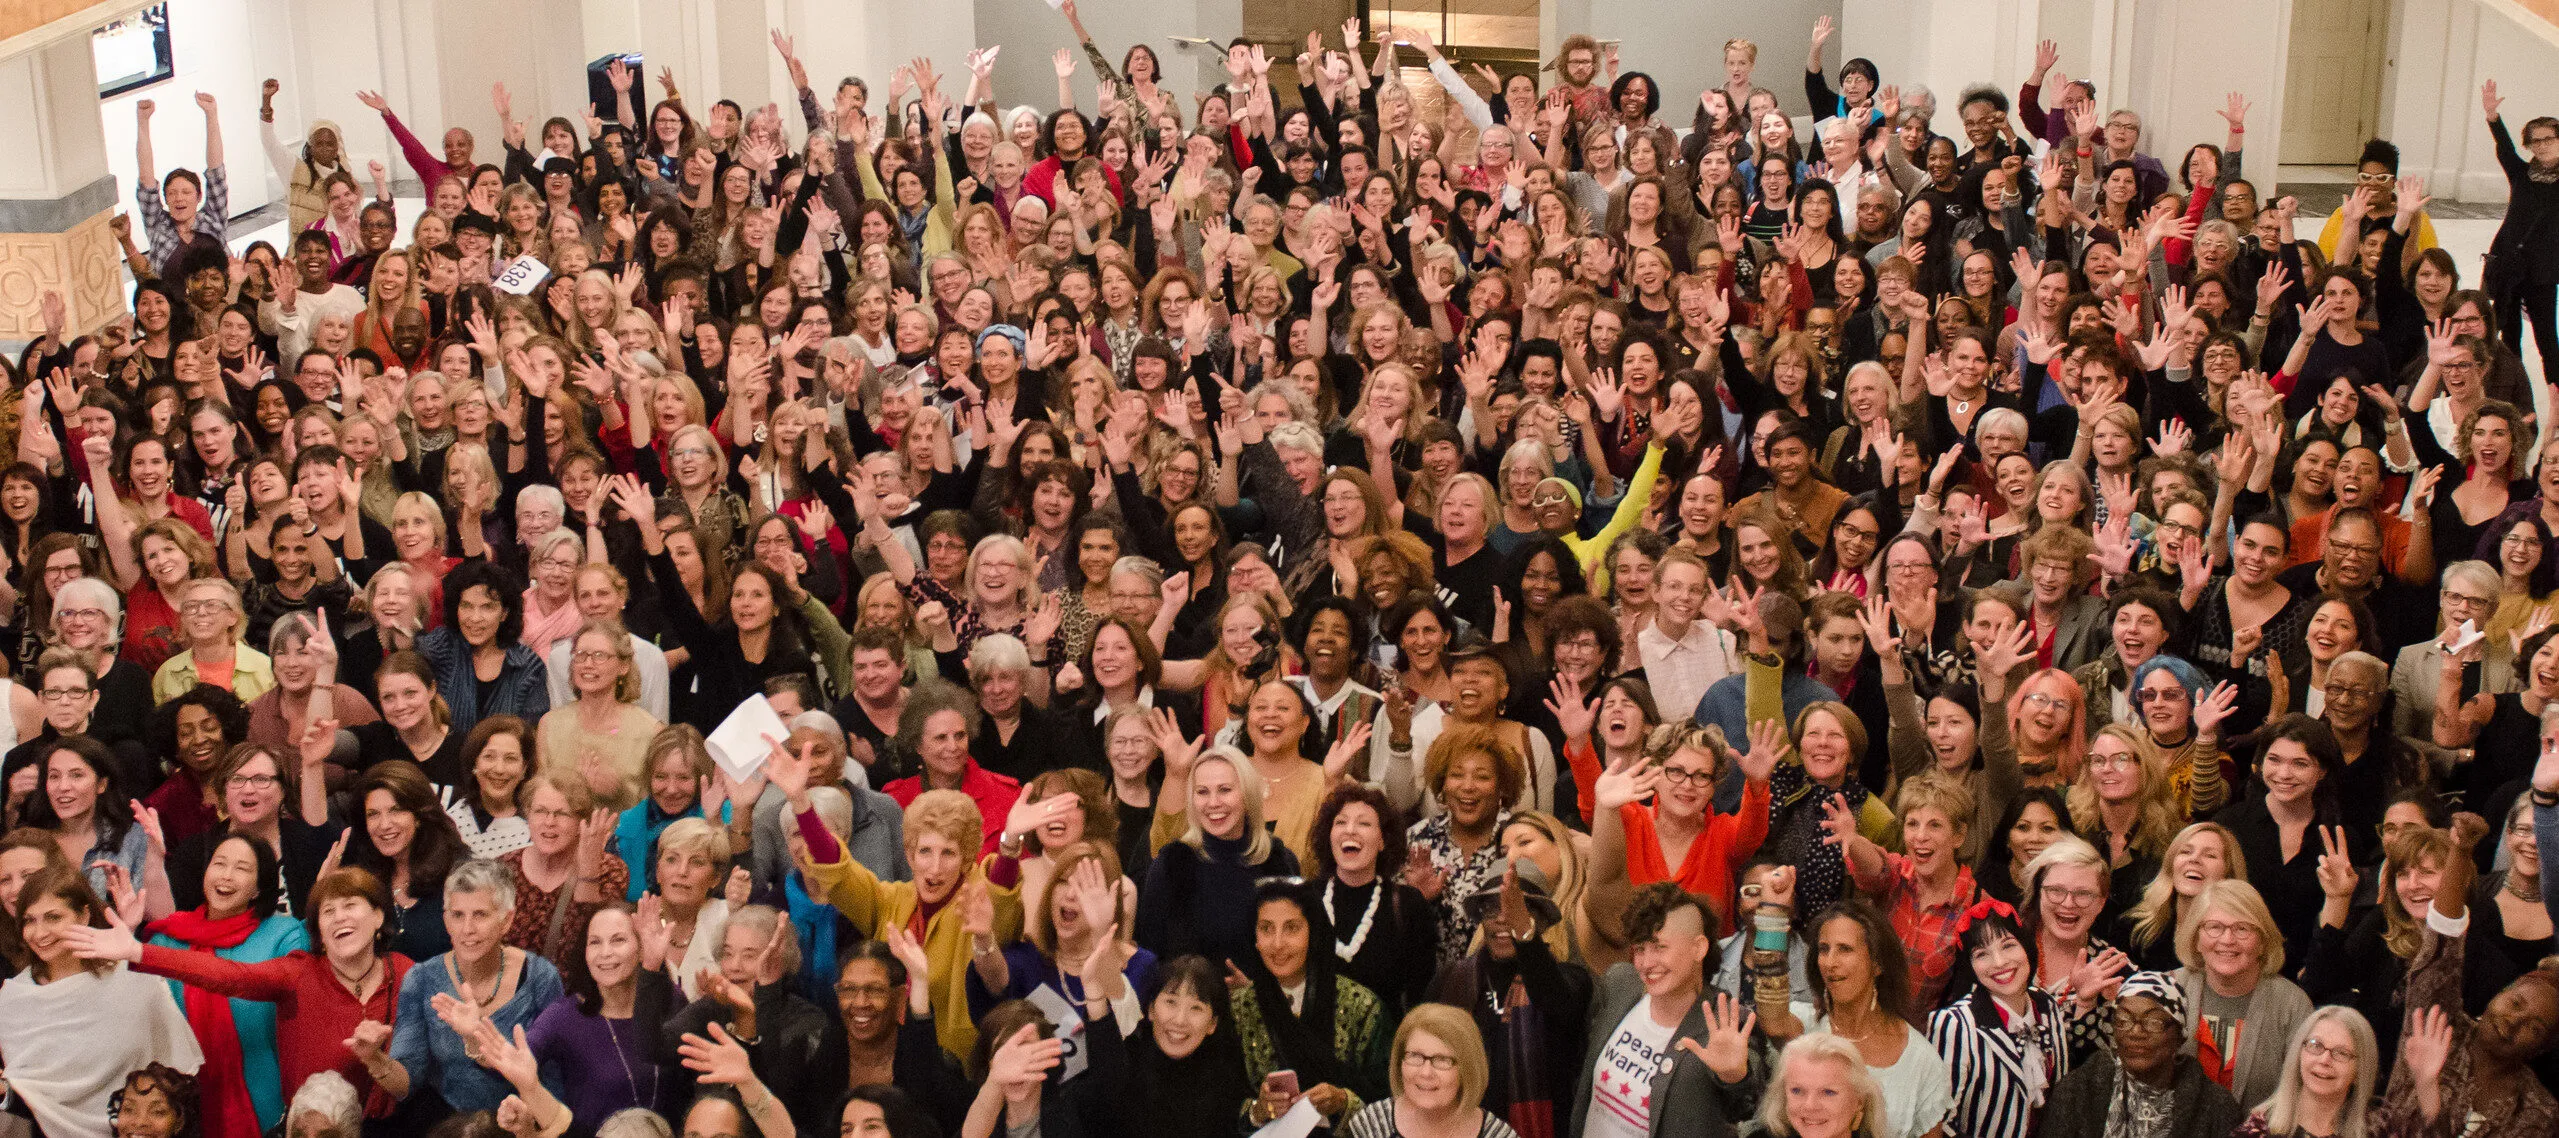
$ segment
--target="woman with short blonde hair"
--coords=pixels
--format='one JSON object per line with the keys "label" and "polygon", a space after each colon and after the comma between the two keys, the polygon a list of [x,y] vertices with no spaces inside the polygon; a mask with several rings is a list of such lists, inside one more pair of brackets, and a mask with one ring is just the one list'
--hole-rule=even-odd
{"label": "woman with short blonde hair", "polygon": [[186,581],[177,592],[180,628],[186,647],[161,665],[153,681],[154,704],[167,702],[200,683],[227,689],[247,703],[277,686],[270,657],[241,641],[248,623],[238,589],[226,579],[211,577]]}
{"label": "woman with short blonde hair", "polygon": [[2224,1083],[2241,1103],[2263,1102],[2275,1092],[2285,1063],[2285,1047],[2314,1008],[2307,994],[2281,975],[2285,957],[2283,936],[2259,891],[2245,880],[2233,878],[2205,885],[2179,921],[2177,945],[2182,968],[2176,974],[2190,1007],[2240,1007],[2237,1016],[2224,1011],[2212,1017],[2221,1025],[2199,1057],[2215,1081]]}

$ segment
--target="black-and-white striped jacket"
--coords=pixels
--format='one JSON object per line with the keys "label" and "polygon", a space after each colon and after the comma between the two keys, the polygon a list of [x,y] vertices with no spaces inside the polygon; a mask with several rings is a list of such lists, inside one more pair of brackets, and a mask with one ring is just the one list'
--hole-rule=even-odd
{"label": "black-and-white striped jacket", "polygon": [[2029,1138],[2036,1114],[2029,1063],[2029,1038],[2047,1066],[2044,1084],[2048,1092],[2071,1068],[2065,1024],[2051,995],[2031,988],[2035,1021],[2024,1034],[2009,1030],[1986,990],[1978,989],[1930,1016],[1927,1033],[1950,1071],[1955,1106],[1947,1130],[1949,1138]]}

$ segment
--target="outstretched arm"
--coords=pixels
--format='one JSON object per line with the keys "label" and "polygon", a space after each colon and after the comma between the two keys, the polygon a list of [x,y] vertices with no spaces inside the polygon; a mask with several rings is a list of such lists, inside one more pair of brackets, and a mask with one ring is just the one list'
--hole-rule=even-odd
{"label": "outstretched arm", "polygon": [[205,166],[207,173],[224,165],[224,154],[223,141],[218,118],[218,106],[214,96],[208,93],[198,92],[197,101],[203,111],[205,120],[206,148]]}

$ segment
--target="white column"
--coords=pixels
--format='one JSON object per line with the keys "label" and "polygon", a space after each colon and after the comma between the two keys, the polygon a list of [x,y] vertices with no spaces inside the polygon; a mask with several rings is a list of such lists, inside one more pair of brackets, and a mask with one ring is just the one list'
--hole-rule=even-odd
{"label": "white column", "polygon": [[0,62],[0,105],[18,109],[0,116],[0,151],[13,159],[0,165],[0,344],[19,345],[42,333],[41,300],[48,292],[63,295],[73,335],[93,330],[126,309],[126,297],[118,247],[105,225],[124,193],[110,171],[97,117],[97,83],[86,36],[63,38]]}

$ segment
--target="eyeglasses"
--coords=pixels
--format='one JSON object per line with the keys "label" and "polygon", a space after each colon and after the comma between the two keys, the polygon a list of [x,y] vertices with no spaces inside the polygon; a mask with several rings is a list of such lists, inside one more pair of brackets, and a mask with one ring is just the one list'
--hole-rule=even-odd
{"label": "eyeglasses", "polygon": [[2355,176],[2358,183],[2370,185],[2389,185],[2394,183],[2396,179],[2392,174],[2384,172],[2360,172]]}
{"label": "eyeglasses", "polygon": [[2092,766],[2101,768],[2114,767],[2137,768],[2140,764],[2139,757],[2128,752],[2094,755],[2089,758]]}
{"label": "eyeglasses", "polygon": [[2357,1055],[2350,1047],[2332,1047],[2314,1038],[2304,1039],[2301,1050],[2304,1057],[2315,1059],[2333,1059],[2343,1063],[2353,1063]]}
{"label": "eyeglasses", "polygon": [[2103,901],[2105,895],[2095,890],[2069,889],[2047,886],[2041,890],[2042,901],[2049,906],[2083,907],[2097,904]]}
{"label": "eyeglasses", "polygon": [[2058,709],[2067,708],[2068,701],[2060,697],[2045,692],[2034,692],[2025,694],[2023,701],[2028,704],[2040,707]]}
{"label": "eyeglasses", "polygon": [[2200,532],[2198,528],[2187,524],[2170,521],[2161,521],[2154,526],[2154,533],[2162,537],[2170,536],[2172,532],[2191,536]]}
{"label": "eyeglasses", "polygon": [[2209,921],[2198,925],[2198,933],[2201,938],[2215,940],[2228,939],[2237,940],[2254,940],[2260,935],[2256,925],[2216,921]]}
{"label": "eyeglasses", "polygon": [[[2447,606],[2458,604],[2465,606],[2485,608],[2496,603],[2494,598],[2478,596],[2464,593],[2451,589],[2443,589],[2440,594],[2442,603]],[[2530,534],[2525,534],[2526,539],[2530,541]]]}
{"label": "eyeglasses", "polygon": [[2370,544],[2341,542],[2332,539],[2326,543],[2326,548],[2344,554],[2362,557],[2374,557],[2380,555],[2381,547],[2377,544]]}
{"label": "eyeglasses", "polygon": [[578,663],[604,663],[621,659],[620,653],[608,651],[589,650],[573,652],[572,659]]}
{"label": "eyeglasses", "polygon": [[2519,529],[2511,531],[2501,539],[2501,546],[2511,546],[2528,547],[2542,544],[2541,539],[2530,532]]}
{"label": "eyeglasses", "polygon": [[2136,692],[2137,701],[2142,703],[2167,702],[2188,698],[2188,693],[2183,686],[2168,688],[2143,688]]}
{"label": "eyeglasses", "polygon": [[93,608],[56,610],[57,620],[105,621],[109,615],[105,610]]}
{"label": "eyeglasses", "polygon": [[182,614],[192,616],[232,612],[232,607],[226,600],[190,600],[179,607]]}
{"label": "eyeglasses", "polygon": [[1555,642],[1553,648],[1559,651],[1568,649],[1579,652],[1596,652],[1602,647],[1597,637],[1586,633],[1569,639]]}
{"label": "eyeglasses", "polygon": [[544,808],[537,807],[528,811],[529,818],[538,821],[547,820],[570,820],[575,818],[574,812],[566,809]]}
{"label": "eyeglasses", "polygon": [[92,694],[93,688],[44,688],[38,694],[45,700],[55,702],[66,702],[86,697]]}
{"label": "eyeglasses", "polygon": [[1401,1059],[1401,1064],[1406,1068],[1426,1067],[1434,1071],[1445,1072],[1454,1070],[1457,1065],[1456,1056],[1441,1054],[1426,1054],[1408,1051]]}
{"label": "eyeglasses", "polygon": [[2166,1034],[2174,1032],[2178,1026],[2176,1018],[2164,1011],[2141,1013],[2128,1012],[2119,1008],[2113,1015],[2113,1024],[2118,1033],[2146,1032],[2156,1034]]}
{"label": "eyeglasses", "polygon": [[276,775],[262,774],[233,775],[226,784],[234,788],[256,790],[262,791],[274,788],[281,782]]}
{"label": "eyeglasses", "polygon": [[1693,771],[1683,768],[1664,766],[1660,771],[1665,784],[1676,786],[1711,786],[1717,778],[1712,771]]}
{"label": "eyeglasses", "polygon": [[885,999],[894,995],[894,989],[888,985],[878,984],[860,984],[847,982],[835,985],[834,992],[840,996],[868,997],[875,999]]}
{"label": "eyeglasses", "polygon": [[2366,700],[2377,698],[2380,693],[2377,689],[2356,685],[2332,683],[2324,689],[2329,700],[2349,699]]}
{"label": "eyeglasses", "polygon": [[695,457],[711,457],[713,453],[710,449],[698,446],[688,446],[673,449],[670,453],[670,457],[676,458]]}

